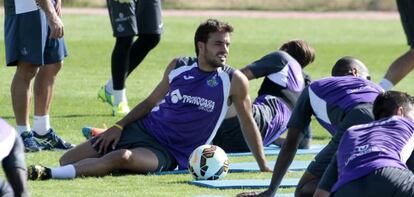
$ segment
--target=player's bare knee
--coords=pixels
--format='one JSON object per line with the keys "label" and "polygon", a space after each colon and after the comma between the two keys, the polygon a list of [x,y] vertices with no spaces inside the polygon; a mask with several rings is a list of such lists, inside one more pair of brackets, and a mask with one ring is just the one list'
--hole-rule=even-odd
{"label": "player's bare knee", "polygon": [[61,166],[67,165],[73,163],[73,158],[71,158],[71,150],[70,150],[66,152],[61,156],[61,158],[59,160],[60,167]]}
{"label": "player's bare knee", "polygon": [[17,69],[16,74],[19,78],[23,80],[28,81],[32,80],[36,75],[38,72],[38,68],[32,67],[34,68],[24,67],[26,68]]}
{"label": "player's bare knee", "polygon": [[305,171],[305,172],[302,176],[296,188],[295,193],[295,197],[300,197],[313,196],[313,192],[314,193],[319,182],[319,178],[311,173],[307,171]]}
{"label": "player's bare knee", "polygon": [[69,159],[68,161],[67,157],[65,153],[59,160],[59,161],[60,166],[63,166],[69,164]]}
{"label": "player's bare knee", "polygon": [[119,150],[116,156],[116,159],[119,164],[119,165],[124,166],[128,165],[131,161],[132,151],[131,151],[127,149],[123,149]]}
{"label": "player's bare knee", "polygon": [[63,61],[56,63],[52,66],[54,67],[54,71],[57,73],[58,72],[62,69],[63,65]]}

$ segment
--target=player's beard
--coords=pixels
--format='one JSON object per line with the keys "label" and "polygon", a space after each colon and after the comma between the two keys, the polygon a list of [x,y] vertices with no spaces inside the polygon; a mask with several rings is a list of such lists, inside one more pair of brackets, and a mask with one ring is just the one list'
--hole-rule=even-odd
{"label": "player's beard", "polygon": [[[218,52],[215,54],[214,54],[210,51],[207,49],[205,49],[205,59],[207,63],[213,67],[217,68],[220,67],[224,66],[226,62],[226,58],[227,56],[226,54],[222,52]],[[219,57],[220,54],[224,56],[224,60],[220,60],[222,59]]]}

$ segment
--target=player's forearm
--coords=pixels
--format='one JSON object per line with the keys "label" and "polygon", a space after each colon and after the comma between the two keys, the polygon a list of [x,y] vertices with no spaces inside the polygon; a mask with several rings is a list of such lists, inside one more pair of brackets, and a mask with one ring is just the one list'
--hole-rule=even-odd
{"label": "player's forearm", "polygon": [[51,1],[49,0],[36,0],[36,1],[40,7],[45,13],[46,15],[49,19],[50,20],[58,17],[54,7]]}
{"label": "player's forearm", "polygon": [[288,132],[288,135],[286,140],[282,147],[281,151],[278,157],[274,168],[272,177],[269,189],[274,194],[275,194],[282,180],[293,160],[295,156],[300,141],[303,137],[303,134],[299,133],[293,129],[293,132],[291,128]]}
{"label": "player's forearm", "polygon": [[124,118],[116,123],[124,127],[125,126],[142,118],[150,112],[155,105],[155,104],[148,101],[148,99],[145,100],[133,108]]}
{"label": "player's forearm", "polygon": [[261,135],[260,134],[257,127],[254,123],[252,123],[244,125],[243,133],[246,141],[258,164],[261,170],[262,169],[266,169],[267,167],[267,163],[264,152],[264,148]]}

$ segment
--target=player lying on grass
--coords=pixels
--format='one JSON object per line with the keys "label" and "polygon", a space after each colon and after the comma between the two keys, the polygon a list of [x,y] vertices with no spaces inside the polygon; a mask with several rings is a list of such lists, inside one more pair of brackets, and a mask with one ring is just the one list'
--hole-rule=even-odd
{"label": "player lying on grass", "polygon": [[281,153],[277,159],[269,189],[261,193],[249,192],[238,195],[241,196],[273,196],[276,192],[289,166],[292,162],[298,147],[299,143],[303,138],[305,134],[305,130],[309,125],[311,120],[311,116],[314,115],[321,125],[329,131],[332,136],[332,138],[328,145],[318,154],[305,171],[299,182],[295,192],[295,196],[312,196],[320,179],[336,151],[344,130],[353,125],[367,123],[373,121],[372,108],[372,104],[377,96],[383,89],[366,79],[369,78],[368,70],[362,62],[352,57],[343,57],[336,62],[332,70],[332,77],[324,78],[313,82],[303,91],[296,104],[288,124],[288,132],[286,140],[282,147]]}
{"label": "player lying on grass", "polygon": [[[264,146],[270,145],[282,134],[287,130],[287,123],[291,115],[291,110],[294,106],[301,92],[310,82],[310,77],[303,73],[302,69],[314,61],[315,55],[314,49],[306,42],[302,40],[292,40],[283,44],[278,51],[272,52],[258,60],[246,66],[240,70],[249,80],[265,77],[258,92],[258,96],[253,103],[252,108],[253,116],[262,136]],[[213,144],[220,146],[227,152],[244,152],[250,150],[245,142],[241,129],[241,125],[233,107],[230,107],[226,117],[213,140]],[[308,149],[311,135],[308,131],[307,135],[299,147]]]}
{"label": "player lying on grass", "polygon": [[187,168],[189,156],[194,149],[200,145],[210,143],[225,116],[229,105],[234,104],[238,113],[246,139],[262,171],[272,171],[267,167],[260,134],[251,113],[251,103],[248,93],[248,80],[241,72],[233,69],[225,64],[229,52],[230,34],[233,30],[232,26],[214,19],[210,19],[200,25],[196,31],[194,41],[197,58],[183,57],[173,60],[166,69],[163,79],[149,96],[122,119],[102,134],[83,143],[64,154],[60,159],[61,167],[50,169],[37,165],[29,167],[29,178],[33,180],[55,178],[71,178],[83,176],[100,176],[105,175],[115,170],[127,170],[137,173],[155,172],[175,169],[178,165],[179,169]]}
{"label": "player lying on grass", "polygon": [[7,180],[8,181],[0,180],[0,196],[5,197],[24,197],[29,196],[26,179],[27,175],[26,167],[24,159],[24,145],[20,137],[16,133],[15,129],[7,123],[2,119],[0,117],[0,160],[2,164]]}
{"label": "player lying on grass", "polygon": [[315,196],[319,197],[328,196],[330,190],[335,197],[364,196],[390,197],[394,196],[403,197],[409,197],[414,196],[414,173],[406,166],[412,166],[407,163],[411,158],[414,147],[414,98],[405,93],[394,91],[390,91],[379,95],[374,103],[373,111],[376,121],[367,124],[350,127],[344,134],[339,145],[336,155],[330,164],[322,179]]}

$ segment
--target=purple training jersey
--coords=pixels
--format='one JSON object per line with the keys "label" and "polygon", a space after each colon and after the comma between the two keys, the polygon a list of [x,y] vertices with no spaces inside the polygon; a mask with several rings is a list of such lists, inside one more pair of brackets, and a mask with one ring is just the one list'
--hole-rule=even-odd
{"label": "purple training jersey", "polygon": [[375,99],[383,90],[381,87],[368,80],[359,77],[347,76],[341,77],[329,77],[312,82],[309,88],[309,97],[311,106],[315,116],[322,126],[326,128],[333,136],[336,132],[335,126],[332,125],[329,114],[329,108],[336,107],[340,108],[345,113],[347,112],[356,106],[363,103],[373,103]]}
{"label": "purple training jersey", "polygon": [[338,173],[339,175],[338,180],[332,188],[332,192],[336,191],[342,186],[347,183],[367,175],[377,169],[388,167],[393,167],[402,169],[406,169],[407,167],[405,163],[412,154],[414,147],[414,122],[400,116],[393,116],[393,117],[377,121],[367,124],[350,127],[344,134],[339,145],[337,153]]}
{"label": "purple training jersey", "polygon": [[177,161],[180,169],[187,168],[189,155],[197,147],[211,142],[227,111],[227,103],[229,94],[232,69],[226,66],[217,68],[215,72],[206,72],[199,69],[198,64],[198,60],[193,58],[182,58],[177,61],[177,67],[171,71],[168,76],[170,85],[169,90],[163,101],[144,119],[144,123],[150,134],[160,142],[160,144],[167,148]]}

